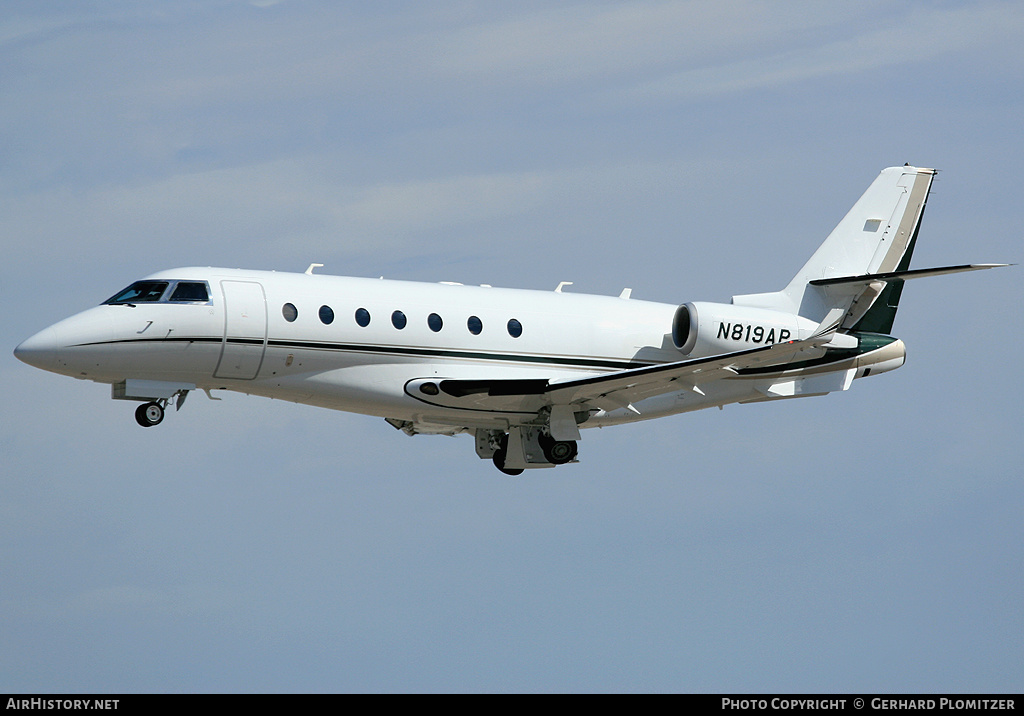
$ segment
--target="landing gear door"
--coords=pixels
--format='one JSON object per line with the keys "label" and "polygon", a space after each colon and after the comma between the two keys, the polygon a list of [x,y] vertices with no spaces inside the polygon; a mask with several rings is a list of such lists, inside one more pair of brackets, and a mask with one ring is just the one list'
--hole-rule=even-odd
{"label": "landing gear door", "polygon": [[256,282],[222,280],[221,284],[224,300],[225,330],[220,360],[214,374],[215,378],[252,379],[256,377],[262,362],[267,340],[267,311],[265,295],[262,285]]}

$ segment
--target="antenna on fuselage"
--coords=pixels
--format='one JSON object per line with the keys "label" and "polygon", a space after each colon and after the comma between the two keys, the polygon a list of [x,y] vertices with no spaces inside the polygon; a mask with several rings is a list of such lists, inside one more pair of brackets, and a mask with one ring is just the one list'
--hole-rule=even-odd
{"label": "antenna on fuselage", "polygon": [[323,267],[325,265],[321,263],[311,263],[304,273],[307,275],[312,275],[315,268]]}

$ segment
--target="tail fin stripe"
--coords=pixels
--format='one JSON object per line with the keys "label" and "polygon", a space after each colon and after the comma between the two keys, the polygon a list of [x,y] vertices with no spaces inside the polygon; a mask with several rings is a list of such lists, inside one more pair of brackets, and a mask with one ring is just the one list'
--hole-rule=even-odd
{"label": "tail fin stripe", "polygon": [[919,169],[914,179],[907,204],[892,242],[874,271],[879,273],[896,271],[908,252],[908,247],[912,252],[912,239],[915,235],[925,207],[931,184],[935,174],[935,170]]}

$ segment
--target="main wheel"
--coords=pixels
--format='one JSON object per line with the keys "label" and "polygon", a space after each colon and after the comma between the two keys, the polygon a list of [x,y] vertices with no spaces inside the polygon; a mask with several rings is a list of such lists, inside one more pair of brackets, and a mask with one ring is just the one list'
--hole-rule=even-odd
{"label": "main wheel", "polygon": [[552,464],[559,465],[571,462],[576,456],[578,452],[577,441],[556,441],[549,436],[544,435],[540,438],[539,442],[545,457]]}
{"label": "main wheel", "polygon": [[151,427],[160,423],[164,417],[164,408],[155,402],[150,402],[141,405],[136,409],[135,414],[136,421],[143,427]]}
{"label": "main wheel", "polygon": [[508,439],[506,435],[501,442],[501,446],[494,452],[492,459],[495,466],[499,471],[507,475],[514,476],[521,475],[525,470],[521,468],[505,468],[505,462],[507,454],[507,443]]}

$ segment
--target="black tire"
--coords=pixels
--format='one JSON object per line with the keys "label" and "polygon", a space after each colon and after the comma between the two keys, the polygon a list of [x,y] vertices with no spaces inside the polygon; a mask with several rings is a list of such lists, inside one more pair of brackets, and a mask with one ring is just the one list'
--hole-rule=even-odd
{"label": "black tire", "polygon": [[492,460],[496,468],[501,472],[507,475],[514,476],[521,475],[525,470],[521,468],[515,469],[505,467],[505,462],[507,451],[505,447],[502,447],[494,453]]}
{"label": "black tire", "polygon": [[549,436],[545,435],[538,439],[546,460],[551,463],[557,465],[565,464],[572,461],[578,455],[578,447],[576,441],[556,441]]}
{"label": "black tire", "polygon": [[135,418],[139,425],[143,427],[151,427],[159,424],[164,419],[164,408],[154,401],[140,405],[135,412]]}

